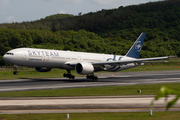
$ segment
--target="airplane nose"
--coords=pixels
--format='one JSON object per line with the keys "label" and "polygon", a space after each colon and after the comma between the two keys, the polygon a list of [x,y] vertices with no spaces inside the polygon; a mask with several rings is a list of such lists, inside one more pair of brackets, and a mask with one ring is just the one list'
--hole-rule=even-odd
{"label": "airplane nose", "polygon": [[2,59],[6,62],[9,63],[10,61],[8,56],[7,55],[3,55]]}
{"label": "airplane nose", "polygon": [[6,61],[6,55],[3,55],[2,59],[5,61]]}

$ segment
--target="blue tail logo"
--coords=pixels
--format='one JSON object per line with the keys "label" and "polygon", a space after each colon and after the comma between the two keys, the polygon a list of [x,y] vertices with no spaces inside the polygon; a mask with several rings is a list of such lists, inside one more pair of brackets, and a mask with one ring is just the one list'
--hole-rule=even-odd
{"label": "blue tail logo", "polygon": [[135,49],[139,52],[140,52],[142,48],[141,41],[137,41],[137,43],[135,45]]}
{"label": "blue tail logo", "polygon": [[142,47],[146,34],[147,33],[141,33],[141,34],[135,42],[131,48],[127,53],[126,56],[129,57],[135,58],[138,59],[141,51]]}

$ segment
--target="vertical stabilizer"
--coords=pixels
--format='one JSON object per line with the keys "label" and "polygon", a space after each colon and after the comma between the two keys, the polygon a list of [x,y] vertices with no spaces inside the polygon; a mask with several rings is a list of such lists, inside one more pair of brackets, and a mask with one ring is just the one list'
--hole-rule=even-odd
{"label": "vertical stabilizer", "polygon": [[142,47],[146,34],[147,33],[141,33],[141,34],[138,38],[130,49],[127,53],[126,56],[129,57],[135,58],[138,59],[141,51]]}

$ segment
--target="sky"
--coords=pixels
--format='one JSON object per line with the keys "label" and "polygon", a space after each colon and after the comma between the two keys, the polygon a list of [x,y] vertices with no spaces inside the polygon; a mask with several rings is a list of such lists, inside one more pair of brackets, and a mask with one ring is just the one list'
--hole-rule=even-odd
{"label": "sky", "polygon": [[31,21],[38,20],[54,14],[62,14],[60,13],[66,14],[70,14],[77,15],[81,12],[83,14],[85,14],[91,12],[95,12],[104,9],[112,9],[117,8],[120,6],[122,6],[135,5],[150,2],[159,1],[161,0],[0,0],[0,23],[9,23],[16,22]]}

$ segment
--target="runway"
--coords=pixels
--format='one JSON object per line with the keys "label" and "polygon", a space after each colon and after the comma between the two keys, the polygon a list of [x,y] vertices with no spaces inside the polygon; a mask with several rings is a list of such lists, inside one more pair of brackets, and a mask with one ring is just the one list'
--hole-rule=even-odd
{"label": "runway", "polygon": [[97,74],[99,78],[97,82],[93,82],[90,80],[85,79],[87,78],[82,77],[78,77],[74,80],[70,80],[66,78],[54,78],[30,79],[10,80],[0,80],[0,92],[16,91],[35,90],[55,89],[74,88],[91,87],[110,86],[120,86],[129,85],[148,84],[168,83],[175,83],[180,82],[180,70],[176,70],[178,71],[160,71],[140,72],[128,72],[108,73],[99,73]]}
{"label": "runway", "polygon": [[[50,98],[52,97],[46,98],[11,98],[1,99],[0,102],[0,114],[17,114],[38,113],[86,113],[91,112],[89,113],[96,112],[148,112],[150,109],[154,111],[165,111],[166,103],[165,99],[163,98],[159,100],[154,102],[154,106],[155,107],[151,108],[151,103],[155,96],[151,95],[143,95],[141,96],[118,96],[88,97],[58,97]],[[170,111],[180,111],[180,101],[178,101]],[[174,96],[168,96],[168,101],[173,99],[176,97]]]}

